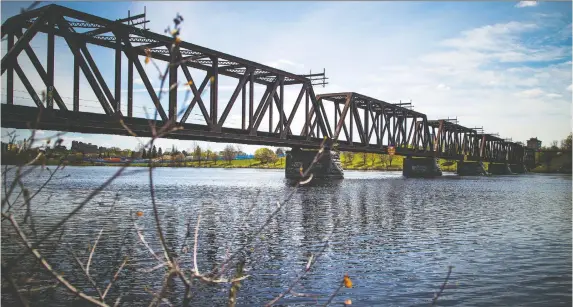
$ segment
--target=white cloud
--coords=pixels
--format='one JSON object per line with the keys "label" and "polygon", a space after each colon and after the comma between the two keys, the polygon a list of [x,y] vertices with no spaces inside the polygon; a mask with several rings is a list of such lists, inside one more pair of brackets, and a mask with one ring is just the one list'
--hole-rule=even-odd
{"label": "white cloud", "polygon": [[521,1],[516,4],[515,7],[521,8],[526,7],[534,7],[538,5],[538,3],[537,1],[533,1],[523,0],[525,1]]}
{"label": "white cloud", "polygon": [[572,91],[573,87],[573,84],[569,85],[566,89],[569,91]]}
{"label": "white cloud", "polygon": [[279,59],[279,60],[272,62],[264,63],[265,65],[279,69],[296,69],[300,70],[304,69],[304,64],[296,63],[295,62],[283,59]]}
{"label": "white cloud", "polygon": [[562,96],[561,94],[549,93],[548,92],[547,97],[552,98],[561,98]]}
{"label": "white cloud", "polygon": [[538,88],[534,88],[536,89],[531,89],[522,91],[516,94],[523,97],[537,97],[542,95],[543,93],[544,95],[544,91]]}
{"label": "white cloud", "polygon": [[439,90],[450,90],[450,87],[443,84],[439,84],[436,88]]}

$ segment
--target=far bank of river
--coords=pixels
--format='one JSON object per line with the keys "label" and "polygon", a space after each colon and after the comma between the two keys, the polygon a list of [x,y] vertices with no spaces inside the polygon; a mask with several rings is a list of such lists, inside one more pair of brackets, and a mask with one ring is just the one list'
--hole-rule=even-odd
{"label": "far bank of river", "polygon": [[[281,158],[275,163],[262,163],[254,159],[234,160],[229,162],[225,161],[209,161],[177,162],[166,161],[153,163],[153,167],[183,168],[181,167],[200,168],[239,168],[262,169],[285,169],[285,158]],[[397,155],[391,165],[378,160],[365,162],[356,157],[351,161],[345,161],[342,158],[342,165],[345,170],[368,171],[402,171],[403,158]],[[571,173],[571,169],[570,165],[565,165],[560,160],[548,165],[541,165],[529,171],[535,173]],[[111,166],[113,167],[125,165],[122,163],[105,163],[83,162],[70,162],[65,165],[76,166]],[[440,160],[440,166],[443,172],[456,172],[456,163],[444,160]],[[47,165],[58,165],[60,162],[56,159],[50,159],[43,162]],[[146,167],[150,164],[144,163],[131,163],[129,167]],[[18,163],[6,163],[10,166]],[[483,163],[486,168],[488,168],[488,163]]]}

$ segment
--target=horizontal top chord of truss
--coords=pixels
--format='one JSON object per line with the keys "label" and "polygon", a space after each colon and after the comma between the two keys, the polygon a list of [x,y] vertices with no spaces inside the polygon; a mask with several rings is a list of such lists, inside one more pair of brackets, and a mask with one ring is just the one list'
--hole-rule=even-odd
{"label": "horizontal top chord of truss", "polygon": [[445,120],[428,120],[428,125],[431,127],[435,128],[439,128],[440,127],[440,123],[443,123],[443,129],[445,129],[449,131],[454,131],[472,133],[478,134],[477,130],[474,129],[476,128],[468,128],[452,122]]}
{"label": "horizontal top chord of truss", "polygon": [[[135,22],[129,25],[122,22],[131,21],[143,17],[139,15],[114,21],[89,14],[58,5],[52,4],[9,18],[2,26],[2,37],[6,32],[6,27],[30,28],[40,16],[53,14],[63,16],[68,25],[75,31],[71,35],[78,41],[115,49],[122,38],[118,40],[117,35],[127,35],[140,56],[146,56],[146,49],[150,49],[151,57],[166,61],[170,60],[169,49],[173,41],[173,37],[155,33],[134,26],[144,22]],[[312,83],[317,75],[324,77],[324,73],[315,74],[311,77],[292,73],[204,47],[183,41],[179,45],[182,58],[182,64],[191,67],[208,71],[212,70],[214,65],[217,65],[218,74],[238,78],[249,69],[253,70],[256,83],[268,85],[283,77],[285,85]],[[38,32],[51,33],[60,36],[63,31],[53,22],[46,21],[39,27]],[[102,35],[110,32],[114,35]]]}
{"label": "horizontal top chord of truss", "polygon": [[361,109],[368,109],[376,113],[384,113],[388,115],[404,116],[409,117],[425,117],[425,114],[413,110],[407,107],[404,107],[399,104],[394,104],[370,97],[354,92],[342,92],[340,93],[333,93],[317,95],[317,99],[321,99],[333,102],[337,104],[345,104],[348,97],[351,97],[350,103]]}

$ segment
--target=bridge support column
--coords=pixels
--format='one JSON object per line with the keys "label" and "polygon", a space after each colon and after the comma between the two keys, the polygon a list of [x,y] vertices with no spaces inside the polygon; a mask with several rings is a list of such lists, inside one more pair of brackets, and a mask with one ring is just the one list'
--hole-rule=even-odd
{"label": "bridge support column", "polygon": [[490,163],[488,167],[488,172],[492,174],[493,175],[508,175],[512,174],[512,171],[507,163]]}
{"label": "bridge support column", "polygon": [[414,158],[407,156],[403,161],[403,176],[408,177],[432,177],[441,176],[442,172],[435,158]]}
{"label": "bridge support column", "polygon": [[[339,153],[325,149],[324,150],[319,160],[314,165],[309,174],[313,174],[313,179],[343,179],[343,169],[339,157]],[[293,148],[292,150],[286,152],[285,173],[285,177],[288,179],[298,180],[303,179],[301,175],[301,167],[305,172],[310,166],[318,151],[316,150],[308,150],[297,148]]]}
{"label": "bridge support column", "polygon": [[487,171],[486,171],[485,167],[481,161],[458,161],[457,164],[457,174],[460,176],[478,176],[487,175]]}
{"label": "bridge support column", "polygon": [[522,174],[527,172],[526,166],[524,164],[520,163],[521,164],[510,164],[509,167],[512,173]]}

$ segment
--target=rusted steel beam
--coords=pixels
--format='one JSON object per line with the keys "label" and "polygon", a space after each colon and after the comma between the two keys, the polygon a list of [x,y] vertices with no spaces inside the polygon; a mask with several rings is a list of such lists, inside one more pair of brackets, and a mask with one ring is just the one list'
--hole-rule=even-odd
{"label": "rusted steel beam", "polygon": [[[239,94],[239,93],[244,87],[252,71],[252,69],[248,69],[243,76],[239,81],[221,116],[217,124],[217,131],[221,130],[225,121],[233,106]],[[244,127],[244,123],[243,121],[243,125]],[[243,113],[244,115],[244,110]]]}
{"label": "rusted steel beam", "polygon": [[55,17],[55,21],[60,29],[62,29],[63,36],[75,58],[79,60],[80,67],[93,90],[95,94],[103,108],[106,114],[111,114],[113,113],[112,109],[101,90],[97,83],[97,81],[84,59],[80,50],[80,49],[75,40],[66,34],[71,32],[69,27],[63,17],[59,16],[59,18]]}
{"label": "rusted steel beam", "polygon": [[42,102],[36,93],[33,87],[27,78],[25,74],[21,68],[18,63],[15,63],[12,65],[16,73],[20,79],[22,83],[37,106],[43,110],[44,106]]}
{"label": "rusted steel beam", "polygon": [[[7,104],[13,104],[14,82],[14,70],[12,65],[10,65],[7,69]],[[12,33],[8,33],[7,44],[7,50],[11,50],[13,48],[14,44],[14,39],[15,35]],[[4,31],[4,27],[2,30]],[[3,33],[3,35],[5,34],[7,33]]]}
{"label": "rusted steel beam", "polygon": [[166,121],[168,118],[155,92],[139,59],[126,34],[124,33],[115,33],[122,36],[124,45],[125,45],[124,52],[128,58],[130,58],[134,64],[137,70],[139,75],[143,82],[156,108],[157,112],[163,121]]}
{"label": "rusted steel beam", "polygon": [[27,29],[10,50],[9,49],[0,62],[1,70],[1,74],[4,74],[9,65],[13,65],[13,63],[16,63],[16,60],[21,51],[27,46],[29,46],[29,43],[36,34],[41,26],[43,26],[46,21],[46,19],[43,12],[36,20],[31,27]]}
{"label": "rusted steel beam", "polygon": [[[24,49],[30,60],[43,82],[47,89],[51,83],[53,87],[53,81],[49,83],[49,78],[47,73],[44,69],[41,63],[33,50],[31,46],[27,45]],[[55,87],[52,92],[52,96],[59,108],[63,110],[67,110],[67,108]],[[22,35],[21,29],[17,29],[14,33],[15,33],[16,37],[21,37]]]}
{"label": "rusted steel beam", "polygon": [[114,107],[117,112],[121,112],[121,79],[122,81],[121,74],[121,63],[122,49],[121,41],[117,40],[117,46],[115,52],[115,81],[114,90],[115,94]]}
{"label": "rusted steel beam", "polygon": [[207,126],[211,127],[210,119],[205,106],[201,97],[202,94],[210,79],[211,75],[207,73],[198,90],[196,87],[192,77],[187,67],[183,66],[182,65],[182,69],[188,81],[188,85],[191,89],[194,96],[192,100],[183,115],[179,123],[182,124],[186,122],[195,104],[198,104],[199,106]]}

